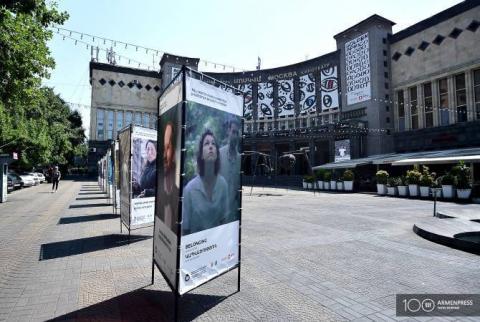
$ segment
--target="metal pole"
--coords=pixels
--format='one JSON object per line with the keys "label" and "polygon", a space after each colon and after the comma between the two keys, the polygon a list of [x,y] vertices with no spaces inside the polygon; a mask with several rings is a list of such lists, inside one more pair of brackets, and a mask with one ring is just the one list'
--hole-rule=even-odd
{"label": "metal pole", "polygon": [[178,321],[178,316],[179,302],[179,298],[177,292],[173,292],[175,293],[174,308],[174,320],[175,322]]}
{"label": "metal pole", "polygon": [[436,208],[437,194],[437,190],[436,188],[432,191],[434,191],[434,205],[433,212],[433,216],[436,217]]}

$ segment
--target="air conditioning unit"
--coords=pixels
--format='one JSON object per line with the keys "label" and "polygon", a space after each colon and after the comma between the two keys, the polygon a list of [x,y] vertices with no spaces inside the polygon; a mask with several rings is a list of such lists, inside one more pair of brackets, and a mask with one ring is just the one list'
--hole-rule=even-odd
{"label": "air conditioning unit", "polygon": [[93,147],[89,149],[89,152],[94,153],[96,152],[96,148],[94,147]]}

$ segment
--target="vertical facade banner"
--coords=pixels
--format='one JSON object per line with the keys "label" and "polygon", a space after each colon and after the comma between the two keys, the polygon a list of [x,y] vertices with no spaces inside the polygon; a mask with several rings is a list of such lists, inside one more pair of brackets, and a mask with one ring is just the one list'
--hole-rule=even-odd
{"label": "vertical facade banner", "polygon": [[338,83],[337,70],[337,66],[331,66],[331,67],[321,70],[321,100],[322,112],[331,108],[339,108]]}
{"label": "vertical facade banner", "polygon": [[351,160],[350,145],[350,140],[346,139],[344,140],[335,141],[335,162],[347,160]]}
{"label": "vertical facade banner", "polygon": [[133,126],[131,135],[132,141],[131,145],[132,149],[132,163],[131,161],[132,182],[131,186],[132,196],[130,214],[130,227],[135,228],[135,226],[144,225],[153,223],[156,189],[156,178],[157,138],[157,130],[137,126]]}
{"label": "vertical facade banner", "polygon": [[131,192],[131,170],[130,172],[131,164],[131,127],[126,128],[118,134],[119,142],[119,166],[120,188],[120,213],[122,222],[126,225],[129,225],[130,221],[130,214]]}
{"label": "vertical facade banner", "polygon": [[315,79],[314,75],[310,73],[306,75],[300,76],[299,81],[299,87],[300,101],[299,99],[300,107],[300,112],[306,112],[315,111],[316,105]]}
{"label": "vertical facade banner", "polygon": [[295,114],[294,107],[294,95],[293,78],[288,80],[282,80],[278,82],[278,116],[289,116]]}
{"label": "vertical facade banner", "polygon": [[345,59],[346,81],[347,104],[350,105],[370,100],[371,98],[370,64],[369,53],[369,43],[368,32],[358,37],[345,43]]}
{"label": "vertical facade banner", "polygon": [[270,82],[258,83],[258,92],[257,96],[258,114],[259,117],[274,117],[273,108],[274,110],[273,101],[273,83]]}
{"label": "vertical facade banner", "polygon": [[[253,88],[253,84],[249,83],[250,84],[243,84],[239,85],[238,89],[243,92],[245,93],[245,100],[244,111],[243,111],[245,119],[251,119],[253,116],[253,96],[252,92]],[[230,87],[223,87],[226,91],[230,91]]]}

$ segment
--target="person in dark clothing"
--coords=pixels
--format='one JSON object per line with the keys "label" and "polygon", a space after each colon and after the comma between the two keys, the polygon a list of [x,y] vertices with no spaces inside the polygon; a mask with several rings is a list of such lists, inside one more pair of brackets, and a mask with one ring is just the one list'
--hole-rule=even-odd
{"label": "person in dark clothing", "polygon": [[133,186],[134,198],[153,197],[155,196],[156,180],[156,159],[157,155],[156,142],[151,140],[148,140],[145,147],[146,149],[147,160],[142,172],[139,183],[134,181]]}
{"label": "person in dark clothing", "polygon": [[57,191],[58,190],[58,186],[60,178],[61,178],[61,174],[58,168],[58,166],[55,166],[54,171],[53,169],[51,177],[52,179],[52,193]]}

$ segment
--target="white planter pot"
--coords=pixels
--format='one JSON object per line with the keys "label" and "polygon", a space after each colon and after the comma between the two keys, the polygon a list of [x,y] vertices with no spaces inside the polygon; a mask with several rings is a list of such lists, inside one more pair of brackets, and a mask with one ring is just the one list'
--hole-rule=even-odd
{"label": "white planter pot", "polygon": [[467,199],[469,198],[471,193],[471,189],[457,189],[457,197],[460,199]]}
{"label": "white planter pot", "polygon": [[408,184],[409,191],[409,195],[412,197],[417,197],[419,193],[418,192],[418,185],[414,184],[410,184],[409,186]]}
{"label": "white planter pot", "polygon": [[408,196],[408,191],[407,186],[399,186],[397,187],[398,191],[398,195],[403,197]]}
{"label": "white planter pot", "polygon": [[420,196],[423,197],[429,197],[430,189],[428,186],[420,186]]}
{"label": "white planter pot", "polygon": [[442,190],[443,198],[449,198],[449,199],[453,198],[454,194],[453,189],[453,185],[442,185]]}
{"label": "white planter pot", "polygon": [[353,181],[346,181],[342,182],[344,183],[344,190],[347,191],[353,191]]}
{"label": "white planter pot", "polygon": [[387,194],[390,196],[395,196],[396,194],[397,187],[387,187]]}
{"label": "white planter pot", "polygon": [[304,180],[302,183],[303,187],[303,189],[307,189],[307,184]]}
{"label": "white planter pot", "polygon": [[330,182],[326,181],[324,181],[324,188],[325,190],[329,190],[330,188]]}
{"label": "white planter pot", "polygon": [[309,189],[313,189],[313,183],[307,183],[307,188]]}
{"label": "white planter pot", "polygon": [[321,190],[325,189],[324,188],[324,182],[322,181],[317,181],[317,188]]}
{"label": "white planter pot", "polygon": [[381,195],[385,195],[386,193],[386,185],[382,184],[377,184],[377,194]]}
{"label": "white planter pot", "polygon": [[336,183],[337,189],[337,190],[341,190],[339,191],[343,190],[343,182],[338,182]]}
{"label": "white planter pot", "polygon": [[337,186],[336,188],[336,181],[330,181],[330,190],[336,190]]}
{"label": "white planter pot", "polygon": [[433,188],[431,189],[432,193],[432,196],[435,197],[435,194],[437,198],[441,198],[442,196],[442,189],[440,188]]}

